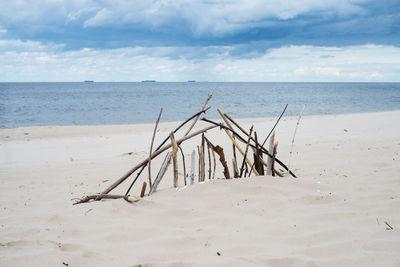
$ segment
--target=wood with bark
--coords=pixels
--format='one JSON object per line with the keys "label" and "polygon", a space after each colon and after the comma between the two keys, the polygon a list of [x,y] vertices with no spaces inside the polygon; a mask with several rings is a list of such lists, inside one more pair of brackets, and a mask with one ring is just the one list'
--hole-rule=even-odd
{"label": "wood with bark", "polygon": [[148,167],[148,173],[149,185],[150,189],[152,187],[151,172],[151,157],[154,141],[156,133],[158,126],[163,110],[161,107],[158,117],[158,118],[156,122],[152,137],[150,148],[149,156]]}
{"label": "wood with bark", "polygon": [[171,142],[172,146],[172,150],[173,156],[172,155],[173,161],[173,168],[174,178],[173,182],[174,188],[178,187],[178,163],[177,156],[178,146],[175,139],[173,132],[171,132],[170,135]]}
{"label": "wood with bark", "polygon": [[[212,107],[207,107],[207,108],[198,112],[187,119],[176,128],[173,130],[174,134],[185,125],[194,118],[201,115],[203,113],[204,113]],[[126,195],[128,195],[131,189],[147,165],[147,163],[143,165],[142,165],[140,170],[137,174],[134,180],[133,180],[125,194]],[[163,141],[155,150],[156,151],[158,151],[169,139],[169,134]]]}
{"label": "wood with bark", "polygon": [[223,166],[224,170],[223,172],[226,179],[230,179],[229,169],[227,163],[225,159],[225,154],[224,156],[223,148],[217,145],[213,148],[214,150],[219,156],[220,161]]}
{"label": "wood with bark", "polygon": [[187,175],[186,170],[185,157],[182,149],[181,146],[178,146],[179,149],[181,153],[182,157],[183,166],[184,172],[183,170],[184,176],[184,184],[186,187],[187,183]]}
{"label": "wood with bark", "polygon": [[209,144],[207,143],[208,160],[208,179],[211,180],[211,175],[212,171],[211,168],[211,156]]}
{"label": "wood with bark", "polygon": [[272,176],[275,176],[275,170],[274,165],[277,152],[278,143],[275,143],[273,149],[272,165],[271,167],[272,169]]}
{"label": "wood with bark", "polygon": [[[111,185],[107,188],[101,193],[102,195],[107,194],[115,188],[124,181],[133,173],[144,165],[148,163],[148,158],[146,158],[146,159],[139,163],[133,167],[125,174],[117,180]],[[213,125],[197,131],[187,136],[183,137],[177,141],[178,146],[179,145],[183,142],[191,138],[216,127],[217,126]],[[156,157],[168,149],[172,147],[172,144],[168,144],[153,153],[151,157],[152,159]]]}
{"label": "wood with bark", "polygon": [[147,185],[147,184],[144,180],[141,191],[140,196],[142,199],[144,197]]}
{"label": "wood with bark", "polygon": [[168,152],[157,175],[152,187],[150,189],[149,195],[153,194],[156,191],[159,184],[161,180],[165,174],[171,162],[172,154],[172,152]]}
{"label": "wood with bark", "polygon": [[[273,167],[273,156],[267,158],[267,175],[272,175],[273,173],[274,168]],[[275,132],[273,132],[271,136],[269,145],[269,149],[273,154],[274,144],[275,136]]]}

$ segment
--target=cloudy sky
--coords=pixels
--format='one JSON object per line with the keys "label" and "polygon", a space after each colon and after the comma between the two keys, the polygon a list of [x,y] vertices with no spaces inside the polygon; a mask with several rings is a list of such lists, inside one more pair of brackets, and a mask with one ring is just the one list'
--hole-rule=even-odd
{"label": "cloudy sky", "polygon": [[139,81],[149,79],[160,81],[339,81],[400,81],[400,0],[394,0],[183,0],[0,0],[0,81],[80,81],[89,79],[99,81]]}

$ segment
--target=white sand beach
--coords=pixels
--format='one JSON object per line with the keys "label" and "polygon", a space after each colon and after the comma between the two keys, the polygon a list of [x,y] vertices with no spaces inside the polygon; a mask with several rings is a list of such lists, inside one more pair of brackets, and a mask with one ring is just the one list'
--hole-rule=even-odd
{"label": "white sand beach", "polygon": [[[0,130],[0,266],[250,266],[400,266],[400,111],[302,117],[296,137],[290,166],[299,178],[263,176],[227,180],[223,179],[221,165],[217,170],[216,179],[177,190],[173,188],[173,172],[171,166],[155,194],[130,204],[123,199],[99,201],[75,205],[72,199],[102,191],[134,165],[148,156],[154,124],[138,125],[27,127]],[[277,157],[287,164],[289,157],[290,146],[297,118],[282,118],[276,130],[276,139],[279,143]],[[264,139],[277,118],[237,119],[247,131],[253,123],[260,140]],[[214,129],[206,134],[212,142],[223,146],[231,167],[231,142],[222,130]],[[179,123],[160,123],[155,144],[159,144]],[[189,170],[191,152],[201,142],[199,137],[182,144]],[[130,195],[138,197],[143,180],[147,180],[147,168],[135,185]],[[152,162],[152,175],[156,176],[164,156],[162,155]],[[134,175],[111,193],[124,194]],[[179,184],[183,186],[182,165]],[[205,126],[202,122],[197,124],[194,130]],[[183,131],[176,134],[177,138],[183,135]]]}

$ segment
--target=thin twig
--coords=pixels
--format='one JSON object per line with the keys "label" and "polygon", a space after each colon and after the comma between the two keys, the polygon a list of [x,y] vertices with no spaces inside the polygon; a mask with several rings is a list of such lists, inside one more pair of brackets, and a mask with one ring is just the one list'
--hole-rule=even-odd
{"label": "thin twig", "polygon": [[127,201],[128,202],[134,202],[131,200],[129,200],[129,194],[128,196],[124,195],[120,195],[104,194],[95,194],[93,195],[89,195],[79,199],[74,203],[72,204],[74,205],[83,203],[88,202],[91,200],[95,200],[108,199],[119,199],[121,198]]}
{"label": "thin twig", "polygon": [[180,151],[182,156],[183,165],[184,179],[184,183],[186,187],[187,184],[187,179],[186,179],[187,177],[186,170],[185,157],[182,149],[181,146],[178,146],[178,147]]}
{"label": "thin twig", "polygon": [[149,188],[153,187],[152,186],[151,173],[151,157],[154,141],[158,125],[163,111],[163,109],[161,108],[159,113],[158,118],[156,122],[152,137],[150,149],[149,156],[148,166],[148,170]]}
{"label": "thin twig", "polygon": [[243,174],[244,168],[244,167],[246,160],[247,155],[250,142],[251,135],[253,130],[253,126],[251,126],[250,131],[249,137],[246,145],[244,156],[241,166],[240,173],[239,177],[241,178]]}

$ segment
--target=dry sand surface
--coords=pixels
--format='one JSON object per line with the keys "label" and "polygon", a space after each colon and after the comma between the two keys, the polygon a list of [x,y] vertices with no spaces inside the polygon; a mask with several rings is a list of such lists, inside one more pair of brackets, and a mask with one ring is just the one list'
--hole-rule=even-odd
{"label": "dry sand surface", "polygon": [[[172,188],[173,175],[171,166],[155,194],[132,204],[122,200],[108,200],[72,206],[72,199],[103,190],[138,162],[148,156],[153,125],[34,127],[0,130],[0,266],[184,266],[188,265],[245,266],[400,266],[400,111],[390,112],[303,117],[297,133],[291,165],[299,179],[263,176],[231,180],[217,179],[177,190]],[[278,156],[283,162],[288,162],[291,141],[297,118],[284,118],[277,128]],[[274,118],[242,119],[237,121],[247,129],[254,124],[260,139],[264,139],[274,122]],[[206,135],[215,143],[222,144],[231,164],[231,145],[224,132],[216,128]],[[156,139],[156,145],[179,123],[162,123]],[[182,145],[189,166],[191,152],[200,142],[198,138]],[[132,195],[137,196],[142,183],[147,177],[147,169],[133,189]],[[152,172],[155,176],[163,159],[162,155],[152,163]],[[124,193],[129,184],[128,180],[112,193]],[[221,168],[217,169],[217,178],[223,177]],[[205,125],[200,123],[196,129]]]}

